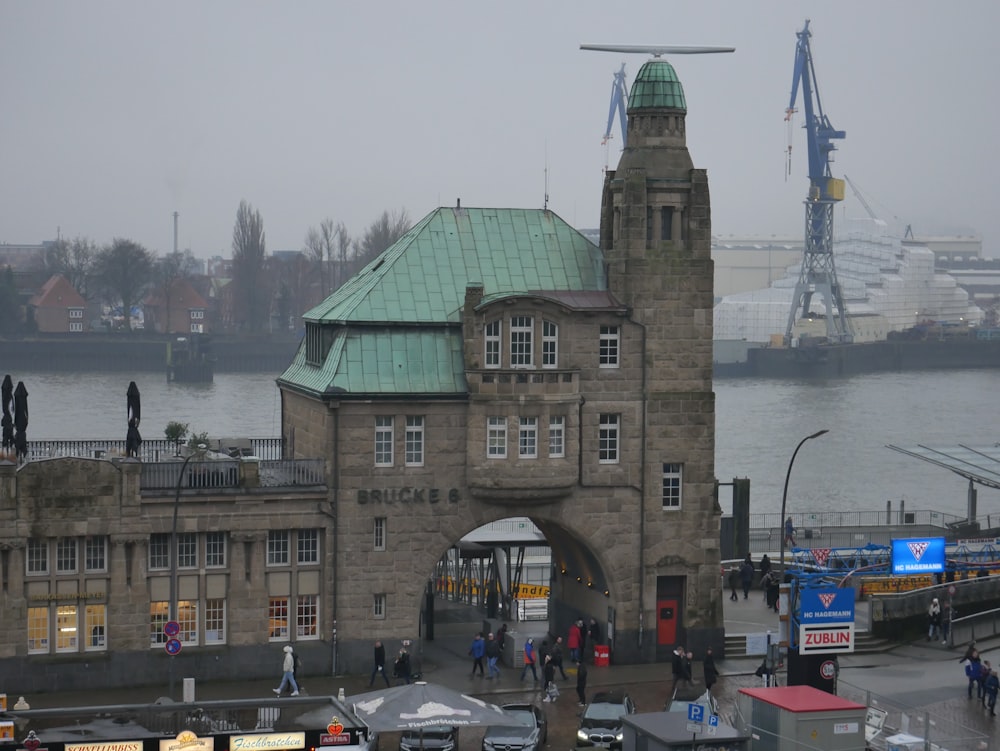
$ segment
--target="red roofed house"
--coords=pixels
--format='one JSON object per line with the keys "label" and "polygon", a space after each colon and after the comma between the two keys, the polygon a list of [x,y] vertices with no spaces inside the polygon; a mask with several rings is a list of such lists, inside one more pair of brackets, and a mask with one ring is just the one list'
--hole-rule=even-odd
{"label": "red roofed house", "polygon": [[195,289],[189,280],[182,278],[177,278],[166,288],[161,288],[150,293],[143,302],[145,328],[160,333],[207,333],[206,318],[208,303]]}
{"label": "red roofed house", "polygon": [[38,332],[51,333],[80,332],[85,331],[84,318],[86,300],[77,292],[66,278],[60,275],[53,275],[45,283],[39,292],[28,301],[29,316],[33,316]]}

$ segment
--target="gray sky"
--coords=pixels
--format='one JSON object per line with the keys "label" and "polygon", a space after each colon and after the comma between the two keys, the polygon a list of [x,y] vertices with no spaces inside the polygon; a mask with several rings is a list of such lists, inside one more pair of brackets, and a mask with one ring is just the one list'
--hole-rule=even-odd
{"label": "gray sky", "polygon": [[619,130],[608,153],[603,145],[613,73],[625,62],[629,85],[646,56],[580,51],[580,43],[736,46],[735,54],[670,57],[686,90],[688,143],[696,166],[708,169],[717,234],[800,234],[807,186],[804,130],[794,127],[792,175],[785,179],[788,131],[782,117],[789,99],[797,29],[810,17],[816,73],[825,112],[835,127],[848,132],[836,155],[835,176],[849,175],[881,216],[913,225],[914,232],[980,234],[986,255],[1000,256],[1000,213],[997,206],[997,59],[994,49],[1000,12],[997,0],[879,0],[728,2],[507,0],[503,2],[257,2],[229,0],[176,0],[172,2],[0,0],[0,242],[33,243],[56,237],[85,236],[101,244],[126,236],[161,254],[173,247],[173,211],[180,213],[179,245],[200,256],[229,255],[237,206],[244,198],[262,213],[269,250],[301,248],[307,230],[329,216],[357,235],[384,210],[406,209],[414,222],[439,205],[541,207],[548,165],[549,207],[576,227],[597,227],[603,167],[618,162]]}

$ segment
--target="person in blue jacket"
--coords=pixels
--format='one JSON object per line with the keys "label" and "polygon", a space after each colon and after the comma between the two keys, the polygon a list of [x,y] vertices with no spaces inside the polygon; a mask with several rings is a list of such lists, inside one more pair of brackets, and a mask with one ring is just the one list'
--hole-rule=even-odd
{"label": "person in blue jacket", "polygon": [[478,671],[479,677],[484,677],[484,667],[483,660],[485,653],[485,643],[482,632],[478,632],[475,636],[468,653],[473,659],[472,672],[470,677],[474,677]]}
{"label": "person in blue jacket", "polygon": [[526,674],[530,668],[535,684],[538,680],[536,665],[536,656],[533,644],[533,638],[530,637],[526,639],[524,647],[524,665],[520,679],[522,682],[525,678]]}

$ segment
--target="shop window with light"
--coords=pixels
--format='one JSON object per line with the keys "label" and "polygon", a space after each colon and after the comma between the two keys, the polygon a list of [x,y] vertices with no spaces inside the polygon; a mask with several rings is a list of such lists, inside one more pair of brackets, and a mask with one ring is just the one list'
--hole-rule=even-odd
{"label": "shop window with light", "polygon": [[556,368],[558,364],[558,326],[554,322],[543,320],[542,345],[542,368]]}
{"label": "shop window with light", "polygon": [[179,633],[176,637],[184,646],[193,646],[198,645],[199,641],[198,620],[198,602],[181,600],[177,604],[177,621],[180,627]]}
{"label": "shop window with light", "polygon": [[662,506],[664,510],[677,510],[681,508],[682,496],[683,474],[683,465],[675,463],[663,463],[662,486]]}
{"label": "shop window with light", "polygon": [[29,654],[45,654],[49,652],[49,609],[45,607],[29,607],[27,613],[27,626],[28,648]]}
{"label": "shop window with light", "polygon": [[287,641],[289,636],[289,625],[288,621],[289,613],[289,602],[287,597],[271,597],[269,600],[269,641]]}
{"label": "shop window with light", "polygon": [[376,517],[373,521],[373,550],[381,552],[386,550],[386,525],[387,521],[386,517]]}
{"label": "shop window with light", "polygon": [[484,356],[484,364],[486,368],[499,368],[501,365],[501,321],[497,319],[486,324],[484,330],[485,351]]}
{"label": "shop window with light", "polygon": [[507,453],[506,448],[507,421],[505,417],[501,416],[491,416],[487,418],[487,457],[497,459],[506,458]]}
{"label": "shop window with light", "polygon": [[78,651],[78,611],[76,605],[58,605],[56,615],[56,652],[73,652]]}
{"label": "shop window with light", "polygon": [[169,619],[169,603],[166,601],[155,601],[150,603],[150,647],[164,646],[168,638],[164,632],[164,628]]}
{"label": "shop window with light", "polygon": [[374,594],[373,603],[373,618],[381,620],[386,618],[386,594],[382,593]]}
{"label": "shop window with light", "polygon": [[179,533],[177,536],[177,567],[183,569],[197,568],[198,564],[197,545],[197,537],[195,533]]}
{"label": "shop window with light", "polygon": [[549,420],[549,458],[561,458],[565,456],[565,418],[562,416],[551,416]]}
{"label": "shop window with light", "polygon": [[150,536],[149,545],[149,570],[165,570],[170,568],[170,534],[164,533],[155,533]]}
{"label": "shop window with light", "polygon": [[319,531],[316,529],[304,529],[298,531],[297,538],[297,561],[299,565],[319,564]]}
{"label": "shop window with light", "polygon": [[524,459],[537,457],[537,418],[533,417],[521,417],[519,420],[519,438],[518,453],[519,457]]}
{"label": "shop window with light", "polygon": [[296,632],[297,639],[318,639],[318,612],[319,599],[317,595],[299,595],[297,599]]}
{"label": "shop window with light", "polygon": [[389,467],[393,466],[394,417],[390,416],[385,416],[379,415],[375,417],[375,465]]}
{"label": "shop window with light", "polygon": [[49,570],[49,565],[48,561],[49,551],[48,541],[34,538],[27,540],[26,551],[26,567],[28,575],[35,575],[48,574]]}
{"label": "shop window with light", "polygon": [[405,453],[404,462],[406,466],[423,466],[424,458],[424,420],[423,416],[407,416],[406,421],[405,444]]}
{"label": "shop window with light", "polygon": [[101,651],[106,650],[107,609],[105,604],[92,604],[85,606],[84,610],[85,624],[85,630],[84,634],[86,651]]}
{"label": "shop window with light", "polygon": [[227,548],[227,540],[225,532],[210,532],[205,535],[206,558],[206,568],[223,568],[226,566]]}
{"label": "shop window with light", "polygon": [[529,316],[512,316],[510,323],[510,368],[529,368],[533,366],[533,319]]}
{"label": "shop window with light", "polygon": [[226,643],[226,601],[222,598],[208,598],[205,602],[205,645],[211,645],[222,644]]}
{"label": "shop window with light", "polygon": [[103,572],[107,570],[107,536],[92,536],[85,539],[85,570],[88,572]]}
{"label": "shop window with light", "polygon": [[267,548],[267,566],[284,566],[289,565],[290,561],[289,548],[290,550],[290,533],[286,530],[270,530],[268,533]]}
{"label": "shop window with light", "polygon": [[620,327],[616,326],[600,326],[599,337],[599,368],[618,368],[620,356]]}
{"label": "shop window with light", "polygon": [[619,438],[620,416],[616,414],[600,414],[599,419],[599,463],[605,464],[618,463],[619,459]]}

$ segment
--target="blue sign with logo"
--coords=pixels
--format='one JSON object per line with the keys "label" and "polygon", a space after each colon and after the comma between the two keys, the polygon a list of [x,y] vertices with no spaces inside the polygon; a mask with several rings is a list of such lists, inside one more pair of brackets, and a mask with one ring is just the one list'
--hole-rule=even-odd
{"label": "blue sign with logo", "polygon": [[892,574],[899,575],[941,573],[945,571],[945,537],[932,538],[892,539]]}
{"label": "blue sign with logo", "polygon": [[801,589],[800,594],[800,615],[799,622],[804,624],[827,623],[840,623],[853,622],[855,618],[855,588],[829,588],[827,589]]}

